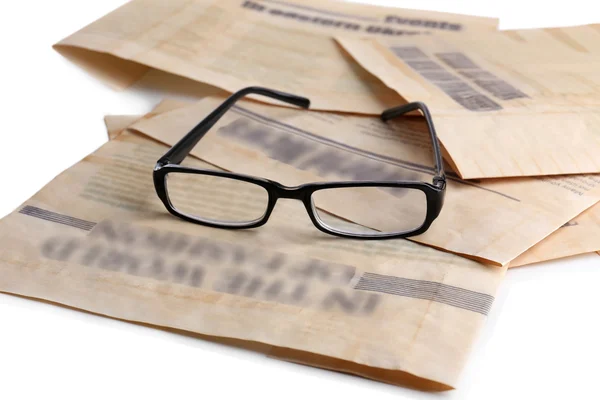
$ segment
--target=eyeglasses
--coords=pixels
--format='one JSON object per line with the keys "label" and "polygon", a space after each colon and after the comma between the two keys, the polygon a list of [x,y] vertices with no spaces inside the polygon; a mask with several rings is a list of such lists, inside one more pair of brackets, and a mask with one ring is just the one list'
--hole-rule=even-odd
{"label": "eyeglasses", "polygon": [[307,109],[310,104],[309,99],[261,87],[248,87],[233,94],[188,133],[159,159],[153,171],[154,184],[158,196],[170,213],[187,221],[207,226],[228,229],[241,229],[258,227],[266,224],[279,198],[296,199],[302,201],[311,220],[318,229],[326,233],[342,237],[364,239],[383,239],[402,238],[417,235],[426,231],[439,214],[443,205],[446,183],[441,154],[431,116],[425,104],[418,101],[384,111],[380,116],[384,122],[413,111],[419,111],[423,114],[433,143],[434,163],[434,175],[432,183],[416,181],[353,181],[308,183],[295,187],[289,187],[271,180],[234,173],[188,167],[180,165],[202,138],[233,105],[244,96],[257,94]]}

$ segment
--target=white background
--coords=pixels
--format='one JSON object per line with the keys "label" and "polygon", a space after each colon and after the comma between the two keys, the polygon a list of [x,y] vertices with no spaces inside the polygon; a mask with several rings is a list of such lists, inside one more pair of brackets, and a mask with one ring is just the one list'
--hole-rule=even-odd
{"label": "white background", "polygon": [[[304,398],[389,399],[451,398],[455,399],[600,398],[598,383],[600,352],[600,334],[598,286],[600,279],[600,257],[594,254],[509,271],[457,390],[439,394],[422,393],[328,371],[268,359],[262,355],[34,301],[0,294],[0,399],[118,399],[233,398],[298,399]],[[52,44],[125,2],[121,0],[72,1],[68,0],[4,1],[0,5],[0,70],[1,74],[0,161],[0,216],[8,214],[59,173],[107,141],[102,119],[105,114],[144,114],[165,95],[141,84],[124,92],[114,92],[62,58],[50,48]],[[460,0],[380,1],[370,3],[501,17],[502,29],[552,26],[600,22],[600,13],[597,1],[502,1],[496,2]]]}

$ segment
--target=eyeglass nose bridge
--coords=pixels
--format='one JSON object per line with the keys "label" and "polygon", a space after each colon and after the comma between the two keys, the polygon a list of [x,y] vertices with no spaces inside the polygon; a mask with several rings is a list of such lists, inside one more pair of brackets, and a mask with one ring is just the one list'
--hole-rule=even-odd
{"label": "eyeglass nose bridge", "polygon": [[275,187],[277,197],[281,199],[294,199],[303,201],[306,197],[308,193],[308,188],[304,185],[292,187],[280,184],[276,184]]}

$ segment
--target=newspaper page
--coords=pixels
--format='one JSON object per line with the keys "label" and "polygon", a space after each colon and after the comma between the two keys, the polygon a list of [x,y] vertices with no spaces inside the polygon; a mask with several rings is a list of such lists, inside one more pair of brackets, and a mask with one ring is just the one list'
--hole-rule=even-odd
{"label": "newspaper page", "polygon": [[[234,106],[191,152],[195,156],[224,169],[275,180],[290,186],[319,181],[362,180],[420,180],[431,182],[433,174],[433,158],[430,141],[424,121],[416,116],[385,124],[378,118],[338,115],[267,106],[245,101]],[[600,175],[506,179],[502,180],[465,181],[450,172],[443,211],[427,232],[411,240],[498,265],[505,265],[600,200]],[[224,99],[208,98],[195,104],[137,122],[131,127],[164,143],[174,144]],[[380,199],[379,204],[390,204],[375,213],[370,205],[357,200],[340,202],[335,199],[323,206],[325,210],[373,229],[381,229],[390,217],[389,211],[407,207],[399,198]]]}
{"label": "newspaper page", "polygon": [[518,257],[509,264],[509,268],[527,265],[544,261],[557,259],[575,255],[596,252],[600,251],[600,204],[597,204],[584,212],[573,220],[568,222],[555,232],[545,239]]}
{"label": "newspaper page", "polygon": [[[600,208],[600,204],[596,204],[585,211],[572,220],[566,223],[546,238],[519,256],[508,264],[508,268],[512,268],[582,254],[600,252]],[[167,100],[159,104],[146,118],[188,106],[190,103],[171,100]],[[128,121],[136,121],[141,118],[135,117],[111,117],[113,125],[118,126],[118,132],[131,125]],[[123,118],[123,123],[117,125],[117,118]]]}
{"label": "newspaper page", "polygon": [[[572,220],[566,223],[553,233],[509,263],[507,268],[513,268],[576,255],[596,252],[600,252],[600,208],[600,204],[596,204],[585,211]],[[170,111],[189,106],[189,103],[171,100],[167,100],[158,105],[152,113],[147,115],[146,118]],[[137,121],[138,117],[130,117],[120,116],[123,120],[122,124],[118,125],[118,132],[130,125],[129,121]],[[117,117],[111,117],[113,125],[117,125]]]}
{"label": "newspaper page", "polygon": [[[512,268],[582,254],[600,252],[600,204],[596,204],[585,211],[572,220],[566,223],[546,238],[509,263],[507,268]],[[190,103],[167,100],[158,105],[151,115],[156,115],[187,106]],[[137,121],[138,117],[115,116],[110,118],[116,126],[118,118],[123,118],[123,122],[118,127],[117,133]]]}
{"label": "newspaper page", "polygon": [[564,53],[566,55],[573,55],[573,50],[577,53],[600,54],[600,24],[584,25],[567,27],[536,29],[528,29],[508,30],[498,31],[499,34],[505,35],[518,42],[524,42],[531,45],[543,44],[554,39],[556,47],[554,50]]}
{"label": "newspaper page", "polygon": [[[280,202],[268,224],[258,229],[237,231],[211,228],[189,223],[169,214],[156,195],[152,180],[153,167],[167,147],[139,134],[124,132],[63,173],[11,214],[0,221],[0,291],[51,301],[115,318],[225,338],[264,344],[269,355],[294,361],[347,372],[394,384],[405,385],[427,390],[444,390],[453,388],[468,357],[469,350],[486,317],[505,269],[492,267],[407,241],[364,241],[339,238],[322,233],[313,226],[300,202]],[[226,191],[201,192],[203,204],[218,210]],[[185,164],[202,168],[212,167],[192,157]],[[121,126],[128,121],[119,119],[113,123]]]}
{"label": "newspaper page", "polygon": [[490,33],[466,36],[414,36],[409,39],[397,38],[382,40],[339,38],[339,42],[361,65],[403,96],[408,101],[423,101],[429,106],[434,116],[439,136],[461,177],[465,179],[587,173],[600,172],[600,93],[600,29],[596,26]]}
{"label": "newspaper page", "polygon": [[[294,2],[258,0],[177,0],[166,2],[159,0],[134,0],[58,43],[56,49],[105,79],[112,77],[115,85],[124,87],[138,80],[150,67],[209,84],[233,92],[247,86],[260,85],[312,98],[312,108],[361,113],[378,113],[401,102],[400,96],[358,65],[330,36],[336,34],[378,36],[416,35],[425,32],[455,34],[496,29],[497,19],[483,18],[441,13],[376,7],[327,1]],[[95,52],[92,58],[87,57],[90,51]]]}

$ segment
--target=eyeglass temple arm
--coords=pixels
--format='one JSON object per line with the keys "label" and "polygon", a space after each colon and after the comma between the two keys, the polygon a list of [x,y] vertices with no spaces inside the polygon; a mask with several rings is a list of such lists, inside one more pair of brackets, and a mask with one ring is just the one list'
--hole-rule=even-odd
{"label": "eyeglass temple arm", "polygon": [[426,121],[432,142],[433,152],[434,150],[435,171],[435,175],[433,179],[434,184],[443,187],[446,179],[445,175],[440,147],[435,129],[430,112],[425,104],[421,102],[413,102],[408,104],[392,108],[385,111],[381,114],[381,119],[385,122],[403,115],[409,112],[417,110],[421,111]]}
{"label": "eyeglass temple arm", "polygon": [[252,94],[257,94],[271,98],[307,109],[310,105],[310,100],[306,98],[262,87],[247,87],[233,94],[228,98],[218,107],[206,117],[169,150],[165,154],[158,162],[164,164],[169,163],[180,164],[202,138],[217,122],[236,102],[245,96]]}

